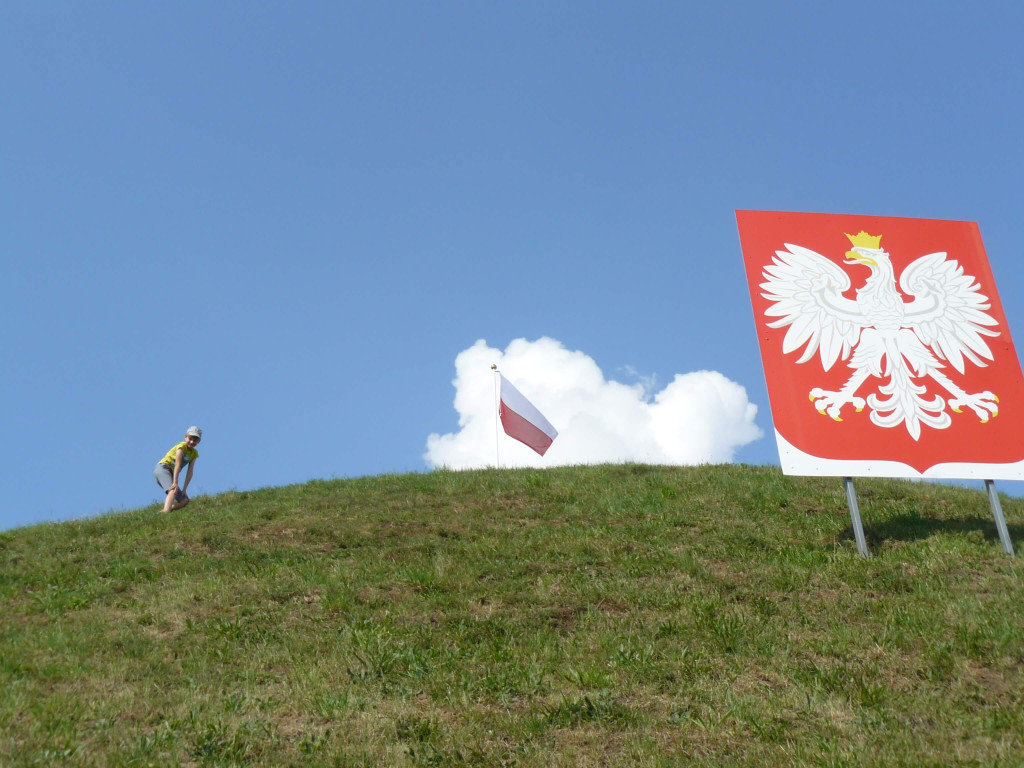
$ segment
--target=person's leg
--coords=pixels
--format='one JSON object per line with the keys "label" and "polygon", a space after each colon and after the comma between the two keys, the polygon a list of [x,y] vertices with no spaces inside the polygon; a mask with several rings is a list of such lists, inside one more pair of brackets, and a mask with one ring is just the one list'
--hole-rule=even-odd
{"label": "person's leg", "polygon": [[165,464],[157,464],[154,472],[154,476],[158,484],[165,491],[165,499],[163,507],[163,512],[170,512],[174,508],[174,494],[170,493],[170,489],[173,484],[173,469]]}

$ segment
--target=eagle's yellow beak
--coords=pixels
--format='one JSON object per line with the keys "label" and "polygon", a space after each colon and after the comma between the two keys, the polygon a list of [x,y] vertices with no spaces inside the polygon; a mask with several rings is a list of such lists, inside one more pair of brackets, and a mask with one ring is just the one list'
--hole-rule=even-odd
{"label": "eagle's yellow beak", "polygon": [[877,267],[878,265],[876,261],[870,257],[852,250],[848,250],[845,255],[848,263],[859,263],[864,265]]}

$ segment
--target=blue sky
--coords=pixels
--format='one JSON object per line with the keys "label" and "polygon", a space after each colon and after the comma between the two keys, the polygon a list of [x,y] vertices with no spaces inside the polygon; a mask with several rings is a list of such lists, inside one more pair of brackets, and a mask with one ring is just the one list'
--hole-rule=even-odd
{"label": "blue sky", "polygon": [[954,219],[978,221],[1014,336],[1024,333],[1020,234],[1024,7],[1007,3],[843,3],[743,4],[548,2],[518,3],[54,3],[6,3],[0,11],[4,117],[0,125],[0,345],[4,358],[1,528],[88,516],[157,502],[152,466],[192,423],[205,429],[192,494],[388,472],[426,471],[429,437],[457,433],[456,359],[483,339],[496,353],[545,340],[650,400],[680,374],[710,370],[745,390],[763,438],[737,440],[729,458],[750,463],[778,463],[733,210],[794,210]]}

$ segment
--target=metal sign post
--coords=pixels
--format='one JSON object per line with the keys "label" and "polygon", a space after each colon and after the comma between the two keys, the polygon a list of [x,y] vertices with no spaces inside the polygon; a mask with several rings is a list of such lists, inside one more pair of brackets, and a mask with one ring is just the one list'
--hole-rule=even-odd
{"label": "metal sign post", "polygon": [[1000,538],[1005,552],[1012,556],[1015,554],[996,489],[994,481],[988,478],[985,482],[993,515]]}
{"label": "metal sign post", "polygon": [[867,547],[855,491],[853,481],[851,477],[844,477],[845,490],[856,542],[858,550],[861,556],[866,558],[870,558],[870,553]]}

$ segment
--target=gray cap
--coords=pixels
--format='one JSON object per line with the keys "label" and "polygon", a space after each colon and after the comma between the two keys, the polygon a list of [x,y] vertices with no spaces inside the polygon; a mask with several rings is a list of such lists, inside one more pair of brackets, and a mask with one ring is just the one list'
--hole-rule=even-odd
{"label": "gray cap", "polygon": [[202,439],[202,430],[197,426],[190,426],[186,433],[186,436],[194,436]]}

